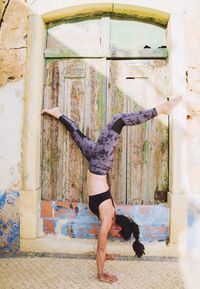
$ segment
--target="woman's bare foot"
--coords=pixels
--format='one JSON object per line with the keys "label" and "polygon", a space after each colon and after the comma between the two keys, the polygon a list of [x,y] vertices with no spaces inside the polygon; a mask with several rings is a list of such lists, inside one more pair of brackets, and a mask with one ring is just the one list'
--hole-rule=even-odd
{"label": "woman's bare foot", "polygon": [[58,119],[62,114],[59,109],[58,107],[54,107],[51,109],[43,109],[41,113],[42,115],[45,114],[45,113],[50,115]]}
{"label": "woman's bare foot", "polygon": [[106,252],[105,260],[116,260],[116,258],[110,254],[107,254]]}
{"label": "woman's bare foot", "polygon": [[182,96],[177,96],[179,97],[176,97],[173,99],[164,103],[164,104],[158,106],[156,109],[159,115],[160,114],[165,114],[169,115],[174,108],[181,102],[182,98]]}
{"label": "woman's bare foot", "polygon": [[104,274],[100,274],[98,277],[98,278],[101,282],[112,283],[117,281],[118,280],[117,276],[108,274],[109,273],[102,273]]}

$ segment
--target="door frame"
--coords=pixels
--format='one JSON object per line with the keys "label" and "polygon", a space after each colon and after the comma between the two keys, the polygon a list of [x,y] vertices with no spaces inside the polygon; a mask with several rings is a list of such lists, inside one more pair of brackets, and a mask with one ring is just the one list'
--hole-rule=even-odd
{"label": "door frame", "polygon": [[[166,3],[166,7],[160,7],[158,1],[154,0],[151,7],[145,6],[141,7],[139,1],[134,1],[133,5],[128,1],[101,1],[78,1],[74,5],[70,0],[68,4],[63,0],[61,7],[59,2],[56,7],[52,7],[47,0],[43,0],[43,6],[36,0],[30,10],[28,33],[28,43],[26,67],[25,92],[24,121],[22,147],[23,152],[22,173],[22,188],[20,200],[20,233],[21,239],[38,239],[38,214],[41,198],[40,177],[41,173],[40,168],[40,140],[41,118],[40,113],[42,105],[44,73],[45,69],[44,60],[44,54],[46,35],[46,30],[45,23],[66,16],[73,16],[81,13],[86,15],[103,11],[129,14],[131,16],[136,15],[141,19],[153,19],[156,23],[167,24],[169,55],[169,69],[170,91],[170,99],[180,94],[186,96],[185,62],[184,47],[184,18],[183,11],[176,7],[172,11]],[[174,111],[170,116],[169,121],[169,167],[170,171],[169,178],[169,186],[168,201],[170,208],[170,228],[169,239],[170,243],[177,243],[181,232],[187,228],[187,197],[188,185],[186,168],[187,164],[186,114],[186,104],[184,100]],[[176,217],[181,215],[181,219]]]}

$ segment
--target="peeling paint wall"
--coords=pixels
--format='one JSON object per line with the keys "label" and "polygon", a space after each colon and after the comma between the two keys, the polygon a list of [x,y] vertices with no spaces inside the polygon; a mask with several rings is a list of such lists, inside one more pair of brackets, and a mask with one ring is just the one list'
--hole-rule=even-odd
{"label": "peeling paint wall", "polygon": [[19,211],[19,193],[16,191],[10,191],[8,190],[4,192],[0,192],[0,254],[5,252],[9,252],[16,253],[19,251],[20,243],[20,232]]}
{"label": "peeling paint wall", "polygon": [[[99,227],[100,229],[100,222],[96,216],[89,211],[88,204],[76,202],[60,201],[41,201],[41,213],[39,233],[39,237],[54,238],[64,238],[68,237],[73,238],[86,238],[88,239],[97,238]],[[134,205],[136,206],[129,205],[117,206],[116,213],[119,214],[123,214],[132,218],[140,226],[140,236],[141,240],[149,242],[156,241],[161,241],[168,240],[169,224],[169,208],[165,205]],[[110,236],[109,239],[113,239]]]}
{"label": "peeling paint wall", "polygon": [[28,10],[25,1],[14,0],[1,1],[0,8],[0,35],[1,39],[0,54],[0,141],[0,216],[0,252],[17,252],[19,248],[19,197],[21,189],[21,152],[22,138],[23,116],[24,94],[24,79],[26,52],[27,23],[28,19]]}

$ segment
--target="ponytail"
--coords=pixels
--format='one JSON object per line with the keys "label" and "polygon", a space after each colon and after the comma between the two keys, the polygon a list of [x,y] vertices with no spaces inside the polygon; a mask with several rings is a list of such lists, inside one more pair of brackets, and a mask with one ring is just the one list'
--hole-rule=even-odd
{"label": "ponytail", "polygon": [[132,245],[132,247],[136,254],[139,258],[145,254],[144,249],[145,251],[145,248],[143,244],[139,242],[139,227],[135,222],[134,223],[132,219],[129,219],[130,221],[131,226],[133,235],[135,239],[135,240]]}
{"label": "ponytail", "polygon": [[139,227],[129,216],[129,218],[123,215],[116,215],[115,218],[115,223],[119,226],[121,227],[121,231],[119,232],[123,239],[128,240],[130,239],[132,234],[133,234],[135,240],[132,245],[132,247],[138,257],[140,257],[144,255],[145,254],[144,249],[145,249],[143,244],[139,242]]}

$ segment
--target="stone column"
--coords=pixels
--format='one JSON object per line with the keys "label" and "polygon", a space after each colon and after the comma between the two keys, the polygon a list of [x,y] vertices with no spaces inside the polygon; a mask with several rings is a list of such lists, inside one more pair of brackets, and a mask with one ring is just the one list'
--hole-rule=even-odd
{"label": "stone column", "polygon": [[185,101],[186,93],[186,81],[185,58],[185,49],[184,28],[183,15],[171,15],[168,25],[169,60],[170,90],[170,99],[179,95],[183,95],[184,99],[173,111],[169,118],[169,125],[170,129],[169,134],[169,185],[168,202],[170,206],[171,215],[170,216],[170,224],[169,241],[172,243],[177,243],[181,232],[185,230],[187,226],[187,192],[188,188],[187,173],[187,145],[186,122],[186,99]]}
{"label": "stone column", "polygon": [[41,111],[43,91],[44,59],[45,35],[45,26],[41,17],[35,14],[31,14],[29,17],[28,34],[28,47],[26,65],[25,99],[23,135],[23,156],[22,179],[22,191],[20,200],[21,232],[20,231],[21,238],[37,238],[37,231],[38,213],[41,196],[40,187],[40,137]]}

